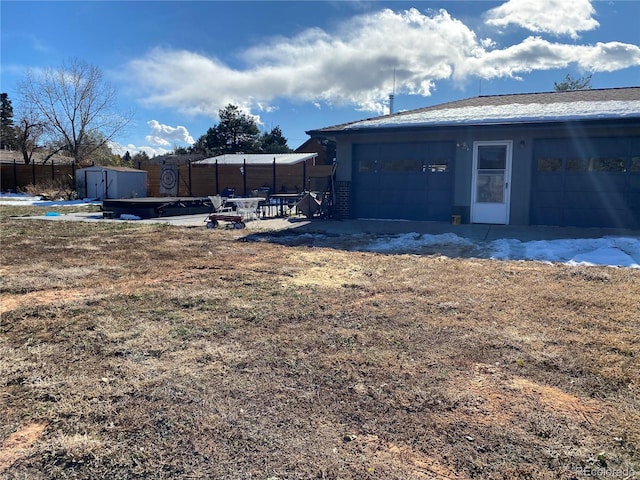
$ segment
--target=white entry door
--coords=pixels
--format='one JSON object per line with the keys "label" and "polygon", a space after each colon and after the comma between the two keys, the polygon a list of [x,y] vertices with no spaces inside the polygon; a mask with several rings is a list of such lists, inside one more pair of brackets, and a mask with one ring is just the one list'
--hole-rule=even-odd
{"label": "white entry door", "polygon": [[471,223],[508,224],[509,220],[511,166],[512,160],[512,141],[484,141],[474,142],[471,211]]}

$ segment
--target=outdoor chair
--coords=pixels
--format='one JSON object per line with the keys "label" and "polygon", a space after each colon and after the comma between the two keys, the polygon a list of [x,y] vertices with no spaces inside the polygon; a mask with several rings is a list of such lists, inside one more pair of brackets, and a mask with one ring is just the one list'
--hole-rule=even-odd
{"label": "outdoor chair", "polygon": [[229,187],[225,188],[224,189],[221,195],[224,198],[233,198],[235,195],[235,189],[233,188],[227,188]]}
{"label": "outdoor chair", "polygon": [[232,206],[225,206],[225,199],[220,195],[216,195],[214,196],[210,196],[208,197],[210,200],[216,213],[230,212],[233,211]]}
{"label": "outdoor chair", "polygon": [[270,187],[264,186],[251,192],[253,197],[260,197],[265,199],[260,201],[258,205],[257,212],[258,216],[262,216],[263,218],[270,214]]}

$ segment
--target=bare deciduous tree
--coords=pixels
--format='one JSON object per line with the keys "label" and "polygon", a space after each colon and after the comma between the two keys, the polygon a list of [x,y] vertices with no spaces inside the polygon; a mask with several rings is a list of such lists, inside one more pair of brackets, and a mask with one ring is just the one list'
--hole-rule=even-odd
{"label": "bare deciduous tree", "polygon": [[[25,164],[30,164],[37,149],[44,135],[45,130],[41,116],[38,111],[34,109],[32,105],[25,104],[21,106],[17,124],[15,128],[16,136],[16,142],[17,148],[21,151],[23,158]],[[61,149],[57,146],[56,152]]]}
{"label": "bare deciduous tree", "polygon": [[16,127],[16,139],[18,147],[22,153],[23,159],[25,164],[29,164],[37,147],[37,142],[42,133],[42,125],[39,123],[35,123],[27,116],[22,116],[19,120],[18,124]]}
{"label": "bare deciduous tree", "polygon": [[[19,90],[24,106],[36,112],[49,137],[49,141],[60,145],[80,164],[90,156],[92,152],[101,148],[114,138],[129,122],[130,115],[122,114],[116,110],[116,93],[112,86],[104,80],[103,72],[97,67],[73,58],[58,68],[48,68],[40,72],[28,71],[19,86]],[[100,138],[102,142],[96,143],[95,138]]]}

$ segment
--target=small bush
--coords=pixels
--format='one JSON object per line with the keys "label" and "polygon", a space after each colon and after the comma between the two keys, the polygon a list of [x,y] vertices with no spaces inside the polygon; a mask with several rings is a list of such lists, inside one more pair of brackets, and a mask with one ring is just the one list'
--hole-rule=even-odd
{"label": "small bush", "polygon": [[24,187],[24,192],[32,196],[41,196],[43,200],[75,200],[77,197],[77,192],[73,189],[73,185],[71,176],[52,180],[38,182],[35,184],[30,184]]}

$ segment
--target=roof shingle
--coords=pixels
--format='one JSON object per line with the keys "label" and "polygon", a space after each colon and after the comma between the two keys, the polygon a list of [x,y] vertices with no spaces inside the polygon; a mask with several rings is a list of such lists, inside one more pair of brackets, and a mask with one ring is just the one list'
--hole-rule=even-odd
{"label": "roof shingle", "polygon": [[307,132],[309,134],[334,133],[364,129],[427,126],[475,125],[552,122],[563,121],[614,118],[640,118],[640,87],[628,87],[624,88],[577,90],[573,91],[480,96],[358,121]]}

